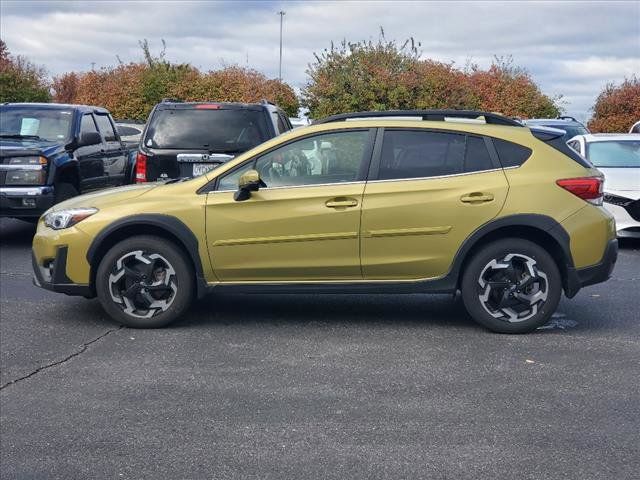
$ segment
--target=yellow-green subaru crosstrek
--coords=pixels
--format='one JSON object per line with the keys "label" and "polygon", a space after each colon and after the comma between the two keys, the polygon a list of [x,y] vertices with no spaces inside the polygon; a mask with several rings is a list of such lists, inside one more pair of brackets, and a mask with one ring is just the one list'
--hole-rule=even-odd
{"label": "yellow-green subaru crosstrek", "polygon": [[270,140],[199,178],[125,187],[78,197],[55,206],[41,217],[33,243],[33,261],[36,284],[52,291],[98,298],[113,320],[130,327],[162,327],[182,316],[192,301],[212,288],[246,292],[425,293],[460,292],[468,312],[478,322],[496,332],[518,333],[530,331],[548,321],[563,293],[572,298],[582,286],[607,280],[617,258],[615,221],[602,206],[602,175],[562,141],[562,130],[526,127],[511,119],[484,111],[376,111],[337,115]]}

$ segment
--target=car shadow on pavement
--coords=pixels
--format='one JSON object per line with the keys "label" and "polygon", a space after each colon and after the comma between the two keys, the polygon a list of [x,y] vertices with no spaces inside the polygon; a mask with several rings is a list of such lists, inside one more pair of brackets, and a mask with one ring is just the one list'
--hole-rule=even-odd
{"label": "car shadow on pavement", "polygon": [[261,322],[273,324],[300,325],[316,324],[329,326],[363,324],[392,325],[445,325],[476,329],[481,328],[468,316],[460,299],[453,300],[452,295],[426,295],[420,294],[398,295],[381,295],[313,294],[309,295],[291,294],[225,294],[213,292],[194,304],[185,317],[174,325],[179,328],[193,327],[205,324],[219,323],[227,325]]}
{"label": "car shadow on pavement", "polygon": [[3,218],[0,222],[0,246],[20,246],[31,247],[32,240],[35,233],[36,228],[35,224],[23,221]]}

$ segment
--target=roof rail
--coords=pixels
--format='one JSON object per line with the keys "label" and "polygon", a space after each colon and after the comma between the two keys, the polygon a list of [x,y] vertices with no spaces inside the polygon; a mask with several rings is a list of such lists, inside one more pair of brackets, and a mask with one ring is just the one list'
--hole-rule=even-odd
{"label": "roof rail", "polygon": [[489,112],[470,110],[446,110],[403,110],[373,111],[357,112],[334,115],[312,122],[315,124],[329,123],[353,119],[357,119],[383,117],[420,117],[424,121],[444,121],[449,118],[477,119],[479,117],[483,117],[486,124],[504,125],[522,127],[523,125],[517,121],[499,114]]}
{"label": "roof rail", "polygon": [[260,103],[264,105],[271,105],[276,106],[276,104],[266,99],[262,99]]}
{"label": "roof rail", "polygon": [[179,99],[169,98],[163,98],[161,101],[161,103],[183,103],[183,101]]}
{"label": "roof rail", "polygon": [[577,121],[574,117],[570,116],[558,116],[557,119],[564,120],[569,120],[574,121],[578,122]]}

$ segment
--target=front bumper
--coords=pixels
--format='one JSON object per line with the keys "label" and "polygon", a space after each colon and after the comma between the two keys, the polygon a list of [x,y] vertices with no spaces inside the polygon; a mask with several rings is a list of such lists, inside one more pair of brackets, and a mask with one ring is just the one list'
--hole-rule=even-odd
{"label": "front bumper", "polygon": [[95,294],[89,285],[74,284],[72,280],[68,278],[66,272],[68,247],[62,246],[57,248],[56,254],[54,259],[50,260],[44,265],[40,265],[37,260],[35,253],[32,252],[32,262],[34,273],[33,283],[37,286],[48,290],[69,295],[82,296],[89,298],[95,297]]}
{"label": "front bumper", "polygon": [[618,243],[617,239],[611,239],[608,243],[601,261],[597,264],[588,267],[577,269],[569,267],[567,273],[567,284],[565,287],[565,292],[567,297],[571,298],[576,295],[581,288],[587,286],[603,282],[609,279],[616,263],[618,254]]}
{"label": "front bumper", "polygon": [[[51,186],[27,187],[5,187],[0,187],[0,217],[27,218],[37,218],[54,204],[54,188]],[[29,204],[24,204],[26,200]]]}

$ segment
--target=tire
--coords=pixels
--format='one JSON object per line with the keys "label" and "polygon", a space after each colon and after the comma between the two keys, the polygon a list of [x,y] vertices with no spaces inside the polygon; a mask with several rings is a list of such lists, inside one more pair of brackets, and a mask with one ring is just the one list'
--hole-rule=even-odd
{"label": "tire", "polygon": [[79,194],[78,190],[75,188],[73,184],[64,182],[59,183],[55,184],[54,193],[54,203],[57,204],[64,201],[74,197]]}
{"label": "tire", "polygon": [[547,323],[558,305],[562,292],[562,282],[558,267],[552,257],[545,249],[534,243],[520,238],[507,238],[486,245],[474,255],[463,272],[461,287],[462,298],[467,311],[476,322],[497,333],[527,333]]}
{"label": "tire", "polygon": [[194,297],[194,272],[184,252],[173,243],[160,237],[152,236],[135,236],[122,241],[111,248],[103,258],[98,267],[96,275],[96,292],[101,305],[111,318],[118,323],[133,328],[157,328],[166,326],[179,318],[189,307]]}

